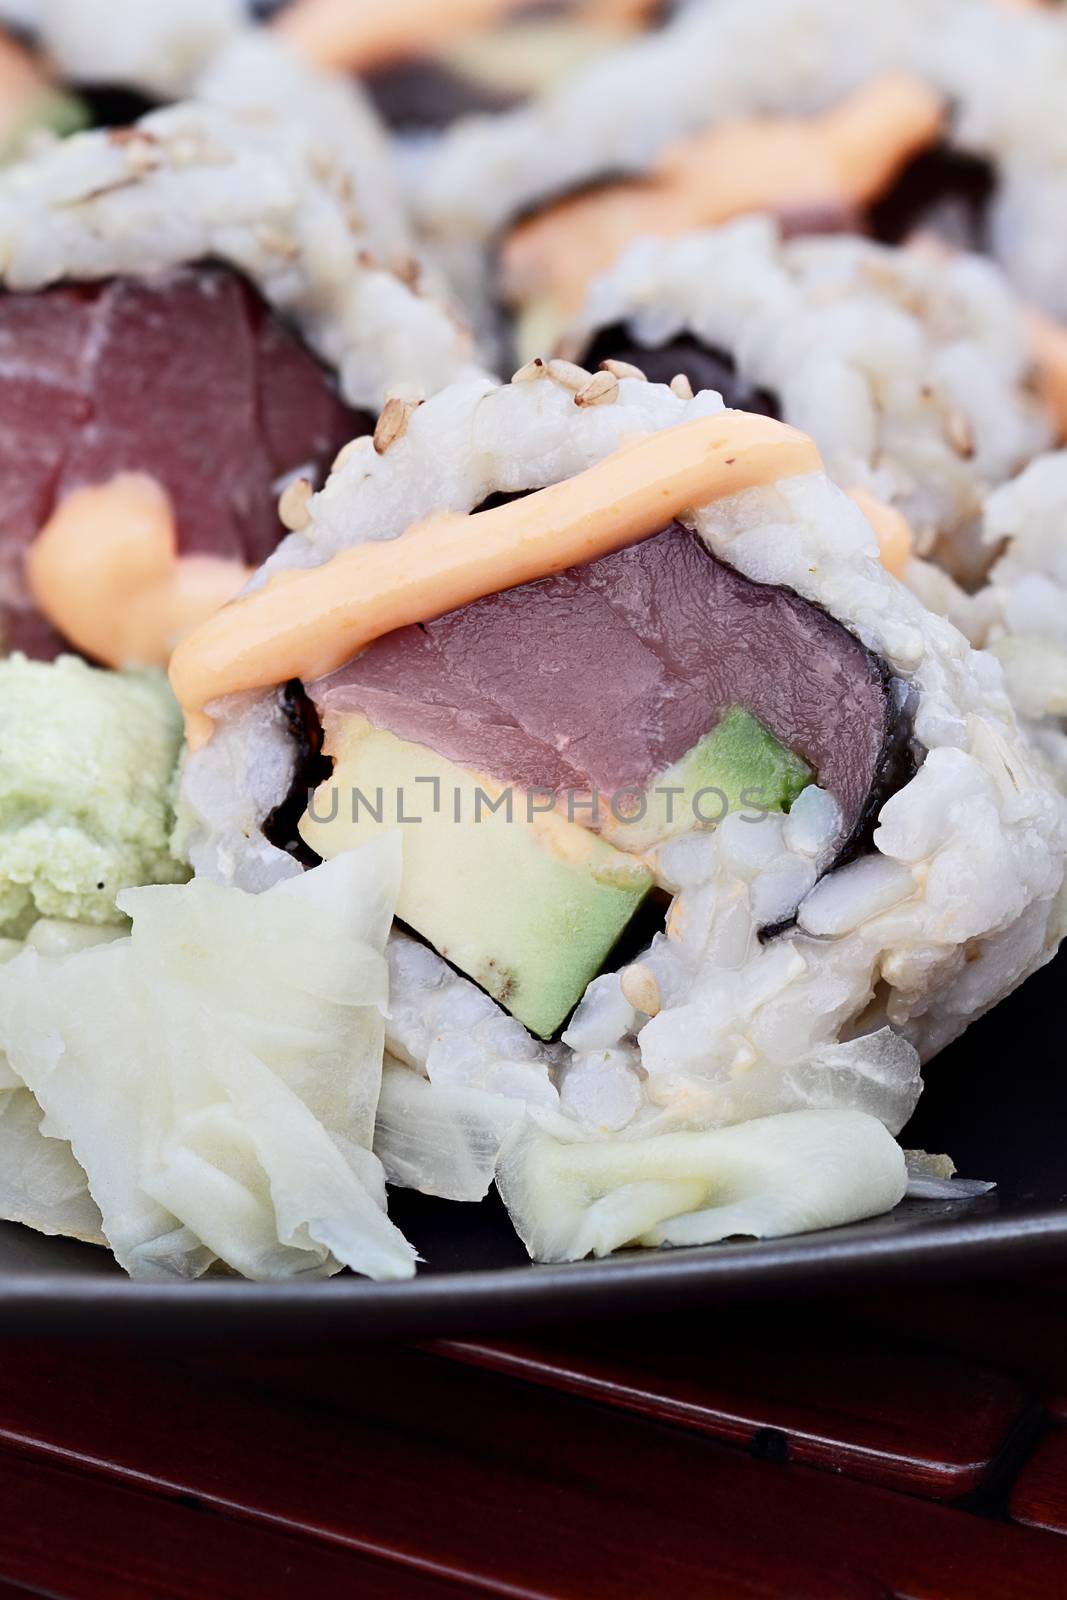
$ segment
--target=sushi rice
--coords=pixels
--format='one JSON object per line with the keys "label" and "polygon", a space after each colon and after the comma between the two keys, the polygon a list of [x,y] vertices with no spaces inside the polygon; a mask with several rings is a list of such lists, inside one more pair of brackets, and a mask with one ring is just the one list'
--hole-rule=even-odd
{"label": "sushi rice", "polygon": [[1020,304],[995,266],[979,257],[893,248],[849,236],[782,238],[779,226],[762,215],[673,240],[640,240],[591,291],[583,316],[563,341],[563,352],[581,362],[599,334],[620,327],[651,351],[689,337],[730,357],[745,388],[767,391],[780,407],[779,416],[816,438],[832,477],[844,487],[862,487],[905,515],[922,555],[936,548],[945,566],[975,570],[983,558],[977,539],[984,496],[1052,442],[1053,423],[1034,394],[1031,343]]}
{"label": "sushi rice", "polygon": [[282,117],[253,117],[224,105],[188,102],[150,113],[128,130],[96,130],[63,142],[11,170],[0,189],[0,256],[6,288],[26,291],[66,280],[95,281],[115,275],[150,276],[185,263],[219,260],[249,277],[271,305],[294,321],[313,350],[336,372],[348,403],[378,412],[393,387],[429,393],[478,366],[471,336],[454,312],[420,284],[418,264],[410,257],[378,257],[349,165],[338,162],[310,128]]}

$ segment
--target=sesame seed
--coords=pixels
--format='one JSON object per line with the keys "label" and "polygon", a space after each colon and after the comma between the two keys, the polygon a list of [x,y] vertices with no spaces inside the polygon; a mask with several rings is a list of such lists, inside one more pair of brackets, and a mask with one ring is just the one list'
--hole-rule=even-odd
{"label": "sesame seed", "polygon": [[570,361],[556,359],[549,362],[547,369],[549,377],[566,389],[577,392],[584,388],[589,382],[592,375],[585,369]]}
{"label": "sesame seed", "polygon": [[976,449],[973,431],[966,417],[958,411],[951,411],[945,421],[945,435],[951,448],[963,459],[973,458]]}
{"label": "sesame seed", "polygon": [[627,379],[644,382],[648,381],[647,376],[641,368],[631,363],[613,359],[608,359],[600,362],[600,370],[611,374],[620,381]]}
{"label": "sesame seed", "polygon": [[574,402],[576,406],[583,407],[614,403],[619,397],[619,383],[617,377],[610,373],[602,371],[594,375],[576,395]]}
{"label": "sesame seed", "polygon": [[417,407],[415,402],[395,396],[387,399],[374,431],[373,441],[376,452],[381,455],[406,432],[411,416]]}
{"label": "sesame seed", "polygon": [[264,223],[258,225],[255,230],[256,239],[263,249],[270,253],[293,259],[299,254],[299,246],[292,234],[272,224]]}
{"label": "sesame seed", "polygon": [[298,478],[288,485],[280,497],[278,509],[280,519],[285,527],[291,531],[301,531],[309,525],[310,519],[309,503],[313,493],[312,483],[307,478]]}
{"label": "sesame seed", "polygon": [[146,138],[136,138],[125,142],[123,146],[125,163],[129,171],[138,176],[145,176],[157,170],[162,163],[162,156],[156,140],[150,136]]}
{"label": "sesame seed", "polygon": [[621,975],[620,984],[624,997],[635,1010],[650,1017],[656,1016],[663,1005],[658,983],[655,975],[650,968],[639,962],[625,969]]}
{"label": "sesame seed", "polygon": [[422,265],[414,256],[401,256],[393,265],[394,275],[404,284],[414,290],[418,288],[422,274]]}

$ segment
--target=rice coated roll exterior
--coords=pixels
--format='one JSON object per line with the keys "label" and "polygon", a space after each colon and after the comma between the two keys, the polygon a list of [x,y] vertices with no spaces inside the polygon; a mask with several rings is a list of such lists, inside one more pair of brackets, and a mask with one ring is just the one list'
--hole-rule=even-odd
{"label": "rice coated roll exterior", "polygon": [[8,473],[16,487],[2,521],[6,642],[53,655],[60,636],[100,661],[165,661],[176,635],[234,593],[285,532],[274,505],[292,479],[290,502],[308,496],[342,446],[373,427],[391,381],[426,393],[474,365],[471,339],[445,306],[419,288],[408,260],[391,270],[364,249],[349,177],[298,126],[190,104],[153,113],[131,129],[87,133],[11,170],[0,181],[0,233],[4,261],[0,337],[16,380],[6,388]]}
{"label": "rice coated roll exterior", "polygon": [[129,130],[101,130],[81,135],[6,173],[0,183],[0,236],[4,249],[4,283],[8,289],[33,290],[65,280],[93,281],[112,276],[152,274],[200,260],[218,260],[247,275],[269,303],[294,320],[312,349],[336,371],[347,403],[378,411],[389,386],[417,385],[429,393],[476,365],[470,335],[448,307],[421,289],[412,260],[390,262],[376,254],[350,174],[299,120],[242,115],[242,108],[188,103],[152,113]]}
{"label": "rice coated roll exterior", "polygon": [[815,436],[831,473],[842,488],[860,488],[904,514],[920,554],[932,551],[949,567],[973,579],[988,558],[977,539],[984,496],[990,487],[1010,477],[1055,437],[1056,417],[1035,395],[1035,366],[1029,327],[1020,305],[993,265],[976,257],[884,247],[853,237],[787,239],[769,218],[747,218],[719,229],[668,241],[639,241],[593,289],[582,316],[563,342],[566,353],[591,368],[612,361],[634,364],[656,382],[682,374],[696,387],[715,386],[729,405],[779,416]]}
{"label": "rice coated roll exterior", "polygon": [[[400,833],[406,858],[398,912],[430,945],[393,933],[387,1050],[428,1080],[442,1119],[470,1127],[471,1105],[446,1096],[479,1092],[525,1102],[529,1120],[492,1157],[521,1232],[536,1253],[569,1255],[616,1247],[691,1213],[690,1238],[709,1238],[738,1215],[706,1216],[696,1143],[689,1143],[690,1201],[648,1185],[639,1217],[627,1211],[590,1236],[588,1206],[618,1207],[639,1172],[658,1177],[671,1139],[755,1118],[786,1119],[791,1150],[805,1127],[796,1112],[846,1113],[899,1130],[919,1093],[918,1065],[1051,955],[1061,935],[1065,806],[1019,735],[997,667],[887,575],[865,518],[822,474],[811,446],[777,422],[725,413],[713,394],[685,400],[663,387],[560,363],[526,371],[512,385],[462,384],[410,412],[383,453],[361,445],[342,464],[248,594],[179,650],[171,675],[195,736],[183,779],[181,836],[198,873],[258,890],[302,868],[259,831],[297,775],[280,688],[299,677],[320,705],[333,772],[319,784],[301,832],[318,854],[342,853],[381,826]],[[607,729],[606,760],[632,738],[658,773],[677,751],[644,743],[671,725],[669,652],[700,648],[669,581],[698,547],[710,573],[816,619],[857,665],[875,659],[883,698],[855,711],[859,730],[889,715],[907,750],[858,857],[841,857],[849,798],[817,748],[758,822],[728,805],[722,818],[639,833],[567,816],[556,788],[543,815],[483,818],[475,842],[418,800],[437,776],[446,795],[473,779],[498,803],[487,760],[518,789],[562,761],[578,780],[646,775],[630,760],[594,774],[590,739]],[[650,902],[670,898],[666,928],[638,956],[626,943],[590,984],[557,1043],[538,1043],[586,951],[567,944],[568,930],[613,927],[599,896],[606,886],[640,893],[643,873]],[[610,608],[613,641],[602,657],[594,630],[581,726],[570,723],[562,681],[569,592]],[[610,697],[637,683],[629,627],[646,625],[667,592],[663,637],[645,640],[661,685],[611,737]],[[538,653],[491,665],[474,648],[484,626],[499,641],[494,606],[515,607],[510,633],[538,638],[538,600],[547,600]],[[409,815],[350,818],[350,790],[402,791]],[[519,925],[538,893],[545,908],[569,905],[549,942]],[[524,566],[493,567],[502,552],[529,554],[532,537],[550,560],[540,580]],[[780,774],[796,728],[761,727]],[[390,1122],[387,1163],[421,1181]],[[750,732],[729,753],[731,774],[758,748]],[[452,669],[447,658],[452,626],[473,628]],[[721,647],[723,669],[747,650],[742,629]],[[552,1187],[580,1199],[568,1221],[551,1200]],[[463,888],[449,874],[454,851],[467,852]],[[555,725],[542,679],[557,686],[561,720]],[[523,1028],[524,992],[546,1003]],[[480,1125],[482,1159],[496,1136],[492,1119]],[[706,689],[705,727],[716,729],[715,694]],[[808,649],[813,704],[821,669]],[[378,683],[374,661],[383,650],[391,670]],[[578,536],[593,542],[574,570]],[[890,1193],[897,1179],[871,1155]],[[248,774],[239,796],[227,775]],[[288,623],[273,622],[282,594]],[[344,797],[331,816],[330,785]]]}
{"label": "rice coated roll exterior", "polygon": [[[476,298],[494,278],[500,299],[519,310],[553,292],[561,316],[574,315],[585,285],[635,237],[716,225],[746,212],[773,211],[797,231],[861,231],[890,244],[931,232],[949,245],[992,252],[1025,294],[1058,315],[1064,306],[1065,261],[1054,223],[1064,181],[1055,105],[1067,32],[1059,8],[1015,8],[993,0],[948,0],[930,5],[895,4],[862,14],[839,0],[711,0],[687,8],[658,36],[623,49],[525,109],[470,121],[446,140],[423,174],[419,205],[427,235],[437,241],[459,285]],[[500,250],[499,266],[483,258]]]}
{"label": "rice coated roll exterior", "polygon": [[971,633],[1001,661],[1013,701],[1020,715],[1031,720],[1031,732],[1056,768],[1062,784],[1067,784],[1067,740],[1064,736],[1067,701],[1067,552],[1063,535],[1067,520],[1067,450],[1038,457],[1017,478],[992,492],[986,504],[983,531],[989,552],[996,555],[987,586],[971,600],[968,618]]}
{"label": "rice coated roll exterior", "polygon": [[266,29],[250,25],[240,0],[195,0],[191,6],[176,8],[167,0],[134,0],[117,15],[112,0],[44,0],[34,21],[40,46],[88,108],[92,122],[105,127],[130,125],[161,104],[184,98],[218,106],[262,122],[295,124],[294,137],[350,210],[362,250],[395,267],[412,262],[418,254],[408,218],[399,174],[387,132],[357,80],[319,68]]}

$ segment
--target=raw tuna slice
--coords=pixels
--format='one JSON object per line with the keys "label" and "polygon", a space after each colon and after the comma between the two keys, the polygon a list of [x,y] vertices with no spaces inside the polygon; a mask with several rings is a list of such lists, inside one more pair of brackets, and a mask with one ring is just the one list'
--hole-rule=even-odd
{"label": "raw tuna slice", "polygon": [[753,583],[716,559],[695,535],[676,523],[644,542],[554,577],[495,594],[432,622],[384,638],[309,691],[322,717],[360,711],[378,726],[496,779],[526,786],[595,788],[605,795],[648,783],[691,749],[733,706],[746,709],[810,766],[843,809],[843,839],[855,839],[889,783],[906,737],[898,697],[885,667],[834,619],[788,590]]}
{"label": "raw tuna slice", "polygon": [[344,441],[369,429],[370,419],[345,407],[326,372],[245,281],[225,268],[186,267],[156,280],[118,280],[0,297],[0,472],[6,489],[0,513],[0,626],[4,645],[47,656],[59,647],[58,637],[29,608],[22,572],[24,552],[64,494],[80,486],[105,482],[121,471],[144,471],[155,476],[173,499],[182,553],[206,553],[258,565],[273,549],[283,532],[277,516],[278,479],[300,468],[320,476]]}

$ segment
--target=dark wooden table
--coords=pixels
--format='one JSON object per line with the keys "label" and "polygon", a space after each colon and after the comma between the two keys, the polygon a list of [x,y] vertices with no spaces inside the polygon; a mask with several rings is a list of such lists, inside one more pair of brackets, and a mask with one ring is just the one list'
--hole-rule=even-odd
{"label": "dark wooden table", "polygon": [[157,1600],[161,1597],[358,1597],[428,1600],[471,1594],[562,1600],[722,1600],[742,1596],[811,1600],[1009,1600],[1067,1595],[1067,1283],[1028,1279],[828,1303],[706,1310],[670,1322],[570,1329],[521,1341],[397,1347],[87,1342],[78,1336],[0,1339],[0,1600],[29,1592],[77,1600]]}

